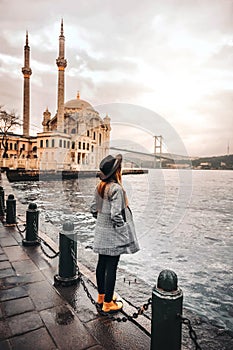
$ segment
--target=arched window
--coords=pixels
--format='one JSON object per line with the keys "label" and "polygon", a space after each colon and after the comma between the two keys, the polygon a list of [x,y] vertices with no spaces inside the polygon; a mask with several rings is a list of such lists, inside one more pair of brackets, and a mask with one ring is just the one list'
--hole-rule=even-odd
{"label": "arched window", "polygon": [[102,136],[103,135],[99,134],[99,146],[101,146]]}
{"label": "arched window", "polygon": [[93,136],[94,141],[96,138],[96,133],[94,131]]}
{"label": "arched window", "polygon": [[76,134],[76,129],[74,127],[71,131],[71,134]]}
{"label": "arched window", "polygon": [[40,148],[43,148],[43,140],[40,140]]}
{"label": "arched window", "polygon": [[91,152],[94,152],[94,145],[92,145],[91,148]]}
{"label": "arched window", "polygon": [[46,148],[50,147],[49,146],[49,141],[50,140],[46,139]]}

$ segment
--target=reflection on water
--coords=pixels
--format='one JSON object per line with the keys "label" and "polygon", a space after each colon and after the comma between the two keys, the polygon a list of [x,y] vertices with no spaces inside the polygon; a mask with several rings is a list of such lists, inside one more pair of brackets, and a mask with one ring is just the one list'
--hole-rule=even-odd
{"label": "reflection on water", "polygon": [[[232,279],[233,275],[232,257],[233,235],[232,201],[233,195],[232,183],[233,179],[233,172],[227,171],[195,171],[151,170],[148,174],[140,175],[129,175],[122,177],[129,198],[129,202],[134,215],[135,223],[141,248],[140,252],[134,255],[121,257],[120,267],[142,279],[152,287],[156,282],[157,277],[160,271],[166,268],[172,269],[177,273],[180,286],[184,293],[184,305],[199,314],[207,317],[218,325],[233,330],[233,307],[232,303],[233,287]],[[18,196],[22,202],[27,203],[35,201],[41,213],[40,217],[41,227],[48,235],[56,241],[63,222],[68,219],[74,222],[79,244],[88,247],[92,246],[95,221],[89,211],[89,206],[97,180],[93,178],[89,179],[46,182],[14,183],[14,187],[18,192]]]}

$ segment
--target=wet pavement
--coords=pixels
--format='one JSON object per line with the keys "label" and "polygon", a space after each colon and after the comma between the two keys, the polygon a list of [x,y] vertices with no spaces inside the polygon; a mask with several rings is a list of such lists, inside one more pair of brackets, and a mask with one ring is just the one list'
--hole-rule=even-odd
{"label": "wet pavement", "polygon": [[[60,349],[123,349],[150,349],[150,338],[145,332],[132,322],[122,323],[114,322],[99,315],[95,307],[89,300],[80,284],[68,287],[54,286],[54,276],[58,271],[58,258],[50,259],[45,256],[39,246],[33,247],[22,247],[22,238],[15,227],[5,227],[0,223],[0,349],[31,349],[41,349],[45,350]],[[93,284],[89,279],[85,277],[88,288],[96,299],[97,292]]]}

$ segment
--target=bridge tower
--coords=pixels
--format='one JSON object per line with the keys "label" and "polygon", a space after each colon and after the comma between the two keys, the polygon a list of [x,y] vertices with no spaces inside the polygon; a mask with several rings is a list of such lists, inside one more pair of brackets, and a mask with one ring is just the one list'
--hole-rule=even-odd
{"label": "bridge tower", "polygon": [[[154,168],[158,168],[157,167],[161,168],[161,163],[162,163],[161,159],[162,153],[162,136],[160,135],[158,136],[154,136]],[[159,162],[157,161],[158,159],[159,161]],[[159,166],[156,165],[158,164]]]}

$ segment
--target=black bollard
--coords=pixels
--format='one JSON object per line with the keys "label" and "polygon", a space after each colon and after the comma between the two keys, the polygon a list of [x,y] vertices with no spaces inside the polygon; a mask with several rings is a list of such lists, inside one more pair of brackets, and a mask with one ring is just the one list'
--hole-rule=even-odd
{"label": "black bollard", "polygon": [[181,338],[182,326],[178,314],[182,315],[182,310],[183,294],[181,290],[177,285],[178,281],[177,276],[174,271],[168,270],[163,270],[158,277],[157,286],[154,287],[152,293],[152,315],[151,338],[151,350],[181,350]]}
{"label": "black bollard", "polygon": [[11,194],[8,197],[7,201],[6,199],[6,225],[10,225],[11,226],[16,225],[16,201],[13,194]]}
{"label": "black bollard", "polygon": [[26,212],[26,232],[25,239],[22,240],[22,244],[25,246],[33,246],[41,244],[38,238],[39,216],[39,210],[37,210],[37,205],[34,203],[30,203]]}
{"label": "black bollard", "polygon": [[5,195],[4,190],[2,186],[0,186],[0,215],[2,218],[5,214]]}
{"label": "black bollard", "polygon": [[64,286],[69,286],[77,283],[78,279],[78,275],[76,273],[77,246],[76,234],[74,234],[74,226],[72,222],[68,221],[63,224],[63,232],[59,234],[59,271],[58,275],[55,275],[54,278],[55,284],[60,284]]}

